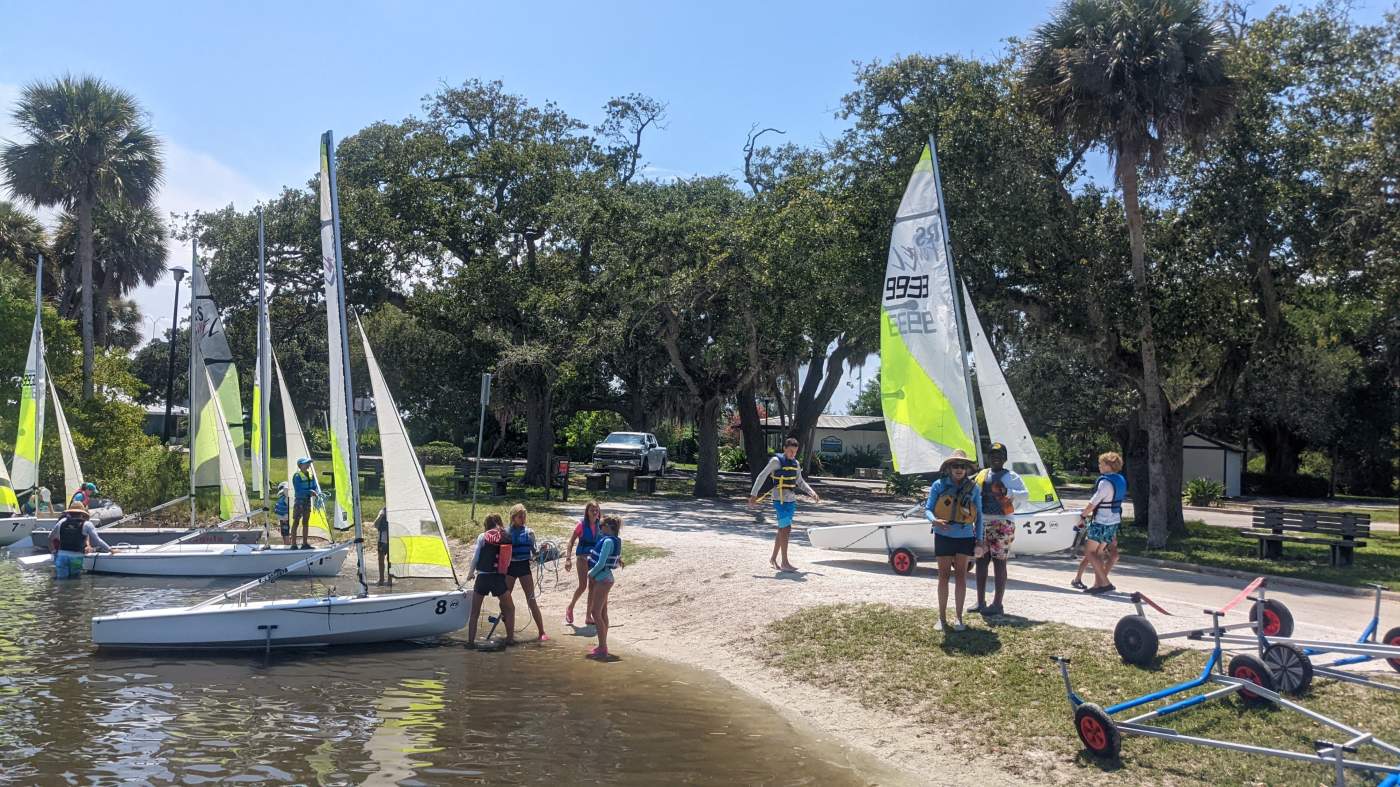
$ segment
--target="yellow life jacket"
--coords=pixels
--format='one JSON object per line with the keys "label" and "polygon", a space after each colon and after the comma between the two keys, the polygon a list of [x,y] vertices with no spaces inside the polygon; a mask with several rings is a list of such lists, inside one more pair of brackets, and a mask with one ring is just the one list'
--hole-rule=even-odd
{"label": "yellow life jacket", "polygon": [[974,478],[974,483],[981,488],[984,513],[1012,514],[1014,510],[1014,502],[1011,498],[1005,485],[1000,478],[995,479],[988,483],[992,468],[984,468]]}
{"label": "yellow life jacket", "polygon": [[952,491],[941,494],[935,501],[933,512],[935,518],[952,523],[971,524],[977,522],[977,514],[972,499],[972,493],[976,488],[975,484],[964,482],[960,487]]}

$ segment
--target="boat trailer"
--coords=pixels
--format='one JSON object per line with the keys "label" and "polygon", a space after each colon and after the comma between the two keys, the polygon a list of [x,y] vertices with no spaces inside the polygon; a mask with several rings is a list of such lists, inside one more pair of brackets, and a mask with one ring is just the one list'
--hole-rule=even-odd
{"label": "boat trailer", "polygon": [[[1222,634],[1226,629],[1219,621],[1226,610],[1204,610],[1214,619],[1210,631],[1216,642],[1199,677],[1177,685],[1105,707],[1086,701],[1074,692],[1069,673],[1070,658],[1052,656],[1059,667],[1078,736],[1088,752],[1099,758],[1118,758],[1123,735],[1137,735],[1214,748],[1310,763],[1333,768],[1336,786],[1343,787],[1347,770],[1382,775],[1384,787],[1400,786],[1400,748],[1365,732],[1310,710],[1277,694],[1273,670],[1254,654],[1237,654],[1223,667]],[[1246,704],[1275,704],[1347,735],[1341,742],[1315,741],[1315,752],[1310,753],[1183,734],[1175,730],[1148,723],[1213,700],[1236,695]],[[1123,720],[1114,719],[1117,714],[1213,685],[1217,686]],[[1362,745],[1370,745],[1396,758],[1392,765],[1354,759]]]}

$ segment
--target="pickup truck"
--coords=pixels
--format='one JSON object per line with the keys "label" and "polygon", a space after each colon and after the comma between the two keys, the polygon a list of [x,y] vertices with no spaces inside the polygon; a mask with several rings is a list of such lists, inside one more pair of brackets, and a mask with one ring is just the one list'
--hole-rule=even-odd
{"label": "pickup truck", "polygon": [[647,433],[623,432],[612,432],[602,442],[595,444],[592,457],[593,468],[599,471],[615,468],[624,468],[633,470],[639,474],[653,473],[658,476],[664,475],[667,468],[667,449],[659,445],[654,435]]}

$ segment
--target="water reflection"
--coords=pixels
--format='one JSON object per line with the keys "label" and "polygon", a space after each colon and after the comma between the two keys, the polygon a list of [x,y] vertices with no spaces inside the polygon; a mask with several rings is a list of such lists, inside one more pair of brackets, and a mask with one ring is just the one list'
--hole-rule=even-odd
{"label": "water reflection", "polygon": [[[182,783],[453,784],[465,782],[839,784],[866,784],[832,744],[799,734],[777,715],[714,678],[635,658],[600,666],[567,646],[517,648],[505,653],[468,653],[455,642],[434,646],[396,646],[235,656],[189,653],[95,654],[90,643],[90,616],[127,608],[186,603],[206,597],[214,583],[202,580],[172,581],[156,589],[135,578],[89,576],[58,584],[46,572],[22,569],[12,559],[0,558],[0,784],[176,782]],[[311,584],[283,583],[282,593],[313,594]]]}

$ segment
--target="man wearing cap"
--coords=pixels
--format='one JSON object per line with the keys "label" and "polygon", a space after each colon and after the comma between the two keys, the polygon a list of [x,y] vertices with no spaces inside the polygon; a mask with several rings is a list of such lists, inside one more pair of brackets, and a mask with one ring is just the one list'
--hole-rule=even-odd
{"label": "man wearing cap", "polygon": [[[1015,525],[1011,515],[1017,506],[1029,500],[1029,493],[1018,473],[1004,468],[1009,453],[1003,443],[993,442],[987,455],[989,467],[981,471],[974,480],[980,490],[984,527],[984,537],[975,548],[977,592],[977,605],[970,610],[985,615],[1003,615],[1002,605],[1007,579],[1007,562],[1015,535]],[[989,606],[984,600],[989,564],[995,569],[995,591],[993,603]]]}
{"label": "man wearing cap", "polygon": [[940,466],[940,476],[930,487],[925,514],[934,535],[934,553],[938,562],[939,578],[938,590],[939,612],[938,631],[948,627],[946,616],[949,578],[956,574],[955,602],[957,622],[951,627],[956,631],[964,631],[963,612],[965,599],[967,566],[976,546],[984,537],[980,490],[970,477],[977,466],[963,451],[957,450]]}
{"label": "man wearing cap", "polygon": [[84,562],[84,555],[90,551],[111,552],[110,547],[99,535],[90,520],[88,512],[83,504],[79,502],[69,506],[50,531],[50,550],[52,554],[56,579],[75,578],[82,574]]}
{"label": "man wearing cap", "polygon": [[298,525],[301,529],[301,549],[311,549],[309,542],[309,521],[314,500],[320,497],[322,492],[315,474],[311,458],[303,457],[297,460],[298,471],[293,475],[294,497],[293,516],[291,530],[292,543],[295,544]]}

